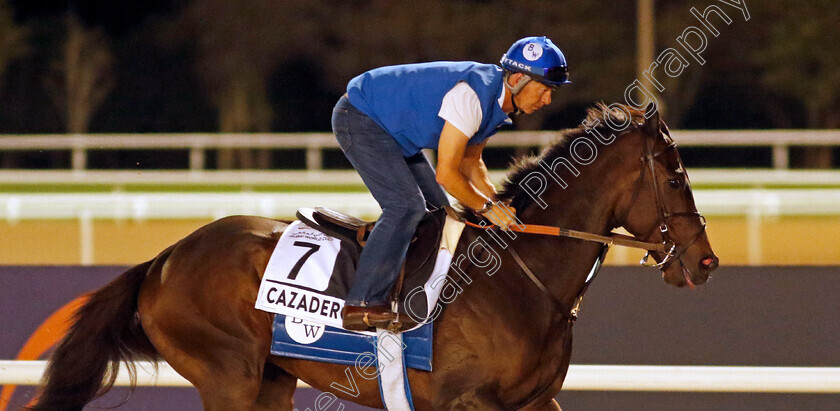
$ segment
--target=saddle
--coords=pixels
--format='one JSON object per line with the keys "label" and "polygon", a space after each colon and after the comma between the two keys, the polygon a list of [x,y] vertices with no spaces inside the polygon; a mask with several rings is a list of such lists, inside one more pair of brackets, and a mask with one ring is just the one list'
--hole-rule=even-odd
{"label": "saddle", "polygon": [[[409,318],[404,302],[408,293],[418,286],[422,286],[431,274],[434,268],[445,220],[448,213],[454,213],[448,206],[427,213],[419,223],[410,244],[398,278],[391,291],[391,301],[398,302],[399,322],[402,329],[408,329],[417,324]],[[309,226],[327,235],[340,239],[356,263],[375,224],[328,208],[316,207],[299,209],[296,214],[297,218]],[[411,308],[416,312],[421,308]]]}

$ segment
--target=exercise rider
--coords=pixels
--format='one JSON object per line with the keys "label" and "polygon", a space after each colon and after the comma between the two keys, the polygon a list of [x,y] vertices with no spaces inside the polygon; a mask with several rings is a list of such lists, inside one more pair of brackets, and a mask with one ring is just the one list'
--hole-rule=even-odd
{"label": "exercise rider", "polygon": [[[488,138],[497,132],[500,126],[511,123],[509,113],[531,114],[551,102],[553,89],[569,82],[566,60],[561,50],[545,37],[528,37],[515,42],[501,59],[501,66],[471,62],[435,62],[384,67],[363,73],[350,81],[345,95],[340,98],[333,111],[332,127],[341,148],[379,204],[382,212],[361,254],[356,273],[342,313],[344,328],[351,330],[366,330],[371,327],[386,328],[396,317],[388,302],[389,292],[398,275],[412,237],[427,208],[434,209],[449,204],[444,189],[462,204],[473,209],[502,228],[513,224],[513,218],[493,203],[496,192],[482,159],[482,151]],[[425,148],[437,149],[437,166],[435,171],[421,151]]]}

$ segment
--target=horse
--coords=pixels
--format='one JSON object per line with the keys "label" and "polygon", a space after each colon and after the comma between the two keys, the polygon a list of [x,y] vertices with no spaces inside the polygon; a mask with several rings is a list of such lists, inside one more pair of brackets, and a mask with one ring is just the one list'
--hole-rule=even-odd
{"label": "horse", "polygon": [[[261,277],[278,238],[290,222],[252,216],[230,216],[205,225],[146,262],[131,268],[95,293],[78,312],[71,329],[52,354],[34,410],[77,410],[112,387],[120,363],[138,360],[165,361],[196,388],[206,410],[294,409],[293,395],[299,380],[336,397],[370,407],[383,408],[377,381],[347,366],[270,355],[273,315],[254,308]],[[487,230],[473,225],[465,226],[454,255],[472,255],[451,277],[462,276],[457,294],[435,320],[433,372],[406,370],[416,409],[560,409],[554,398],[561,389],[569,365],[572,346],[573,307],[605,245],[575,238]],[[497,198],[513,206],[522,224],[544,225],[602,235],[622,226],[638,240],[663,246],[651,254],[666,283],[680,287],[704,284],[718,263],[705,231],[705,221],[697,211],[686,173],[667,127],[655,110],[644,111],[621,105],[598,105],[588,110],[586,125],[563,131],[560,138],[537,155],[518,159],[512,166]],[[484,250],[468,249],[476,240],[484,244]],[[478,219],[461,209],[461,217],[474,222]]]}

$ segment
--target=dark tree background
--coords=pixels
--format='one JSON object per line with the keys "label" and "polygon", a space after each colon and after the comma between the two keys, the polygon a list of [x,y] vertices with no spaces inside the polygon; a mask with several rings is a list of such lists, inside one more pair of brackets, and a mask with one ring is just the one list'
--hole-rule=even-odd
{"label": "dark tree background", "polygon": [[[350,78],[368,69],[384,65],[437,60],[470,60],[495,63],[513,41],[527,35],[545,35],[553,39],[567,55],[574,84],[561,90],[552,105],[533,116],[516,119],[517,129],[558,129],[578,125],[586,108],[597,101],[622,101],[625,88],[635,80],[636,2],[573,1],[427,0],[404,2],[381,0],[251,0],[242,2],[219,0],[92,1],[0,0],[0,133],[129,132],[252,132],[329,131],[331,108]],[[712,0],[658,0],[656,6],[656,53],[669,47],[682,51],[676,39],[688,25],[702,27],[689,11],[716,4],[733,19],[730,25],[711,17],[721,35],[707,35],[706,65],[690,64],[679,77],[665,81],[661,97],[671,128],[840,128],[840,47],[836,31],[840,24],[840,2],[833,0],[746,1],[751,19],[747,22],[739,10]],[[218,163],[224,167],[268,164],[265,152],[219,152]],[[819,165],[831,165],[831,151],[816,154]]]}

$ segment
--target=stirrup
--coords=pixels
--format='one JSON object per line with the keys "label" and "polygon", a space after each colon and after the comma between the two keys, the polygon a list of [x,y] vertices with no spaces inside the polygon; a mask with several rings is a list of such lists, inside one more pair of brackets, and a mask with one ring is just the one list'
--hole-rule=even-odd
{"label": "stirrup", "polygon": [[403,324],[397,320],[394,320],[388,325],[387,330],[395,334],[396,334],[402,331]]}

